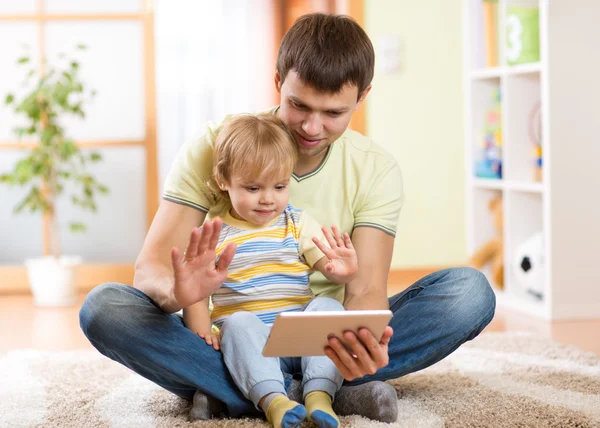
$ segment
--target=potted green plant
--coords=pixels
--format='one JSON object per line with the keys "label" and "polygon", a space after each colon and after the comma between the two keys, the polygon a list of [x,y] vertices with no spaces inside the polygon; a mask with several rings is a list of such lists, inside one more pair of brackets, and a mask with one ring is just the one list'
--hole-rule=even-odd
{"label": "potted green plant", "polygon": [[[50,255],[26,260],[27,272],[35,303],[44,306],[60,306],[74,304],[76,299],[76,271],[82,257],[61,255],[61,251],[57,205],[58,198],[64,192],[67,182],[72,183],[75,194],[70,194],[70,201],[78,207],[96,212],[97,208],[95,197],[97,193],[108,193],[108,188],[98,182],[88,171],[89,164],[102,160],[100,154],[81,150],[76,143],[65,135],[65,130],[60,123],[62,119],[70,115],[85,118],[84,106],[94,97],[95,92],[86,90],[79,76],[79,63],[62,54],[58,57],[65,66],[47,67],[47,71],[41,75],[27,66],[31,61],[27,54],[16,61],[25,69],[25,85],[28,89],[24,95],[17,97],[10,93],[6,95],[5,104],[14,110],[23,124],[13,129],[20,142],[25,135],[35,140],[35,144],[29,145],[25,157],[18,161],[11,172],[0,174],[0,182],[13,186],[18,185],[26,188],[24,197],[14,208],[15,214],[25,211],[43,213],[49,220],[49,239]],[[86,231],[85,225],[79,222],[72,222],[69,228],[75,232]],[[77,50],[83,50],[86,46],[78,45]]]}

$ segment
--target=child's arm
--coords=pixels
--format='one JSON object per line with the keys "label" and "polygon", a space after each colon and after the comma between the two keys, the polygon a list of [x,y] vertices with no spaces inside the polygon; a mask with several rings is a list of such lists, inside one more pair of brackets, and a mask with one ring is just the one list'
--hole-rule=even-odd
{"label": "child's arm", "polygon": [[191,330],[204,340],[208,345],[212,345],[215,350],[219,350],[220,346],[220,339],[219,334],[212,333],[211,330],[212,325],[209,310],[209,298],[202,300],[199,302],[183,309],[183,319],[186,327]]}
{"label": "child's arm", "polygon": [[358,264],[357,255],[348,233],[341,234],[336,226],[332,226],[333,236],[327,228],[321,227],[323,234],[327,240],[329,248],[315,236],[311,239],[317,247],[322,251],[325,256],[321,258],[312,267],[322,273],[329,281],[340,284],[345,284],[353,280],[358,270]]}

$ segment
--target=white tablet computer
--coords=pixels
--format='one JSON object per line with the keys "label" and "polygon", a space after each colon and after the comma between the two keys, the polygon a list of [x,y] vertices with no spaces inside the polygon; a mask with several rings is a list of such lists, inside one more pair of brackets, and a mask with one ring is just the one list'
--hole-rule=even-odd
{"label": "white tablet computer", "polygon": [[325,311],[303,312],[284,312],[277,315],[266,344],[263,350],[263,356],[270,357],[292,357],[325,355],[324,349],[328,344],[328,337],[333,334],[344,343],[343,332],[350,330],[356,332],[363,327],[369,329],[378,341],[392,317],[392,312],[388,310],[364,310],[362,311]]}

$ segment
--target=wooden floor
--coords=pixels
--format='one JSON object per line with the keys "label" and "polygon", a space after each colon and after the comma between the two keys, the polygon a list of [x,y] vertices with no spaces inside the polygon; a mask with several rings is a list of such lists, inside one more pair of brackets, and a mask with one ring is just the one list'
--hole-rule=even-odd
{"label": "wooden floor", "polygon": [[[81,349],[91,349],[91,346],[79,328],[78,312],[85,295],[81,295],[76,306],[65,308],[40,308],[33,305],[31,296],[27,295],[0,296],[0,353],[15,349],[31,348],[51,351]],[[518,331],[533,332],[545,337],[550,337],[559,342],[574,345],[584,350],[594,352],[600,355],[600,320],[548,322],[528,317],[499,308],[494,319],[484,331]],[[403,289],[406,285],[398,284],[390,287],[390,293],[393,294]]]}

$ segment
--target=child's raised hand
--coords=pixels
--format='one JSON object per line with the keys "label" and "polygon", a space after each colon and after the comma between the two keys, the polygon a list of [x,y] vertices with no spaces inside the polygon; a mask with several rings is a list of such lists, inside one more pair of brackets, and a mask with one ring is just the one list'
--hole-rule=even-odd
{"label": "child's raised hand", "polygon": [[171,255],[174,277],[174,284],[173,288],[174,296],[181,307],[188,307],[209,296],[219,289],[227,277],[228,267],[236,253],[236,243],[229,243],[221,254],[217,265],[216,249],[222,225],[222,221],[219,217],[211,221],[206,221],[201,228],[194,228],[191,234],[189,242],[185,252],[181,256],[181,251],[176,247],[172,248]]}
{"label": "child's raised hand", "polygon": [[208,345],[212,345],[215,350],[218,351],[220,350],[220,333],[216,332],[209,332],[207,333],[197,333],[199,337],[200,337],[205,340],[205,341]]}
{"label": "child's raised hand", "polygon": [[336,226],[332,226],[331,233],[327,228],[322,226],[322,231],[329,245],[329,248],[316,237],[311,238],[315,244],[325,255],[327,259],[326,263],[323,267],[322,272],[329,280],[340,284],[349,282],[353,279],[358,270],[358,264],[357,255],[348,233],[341,235],[339,230]]}

